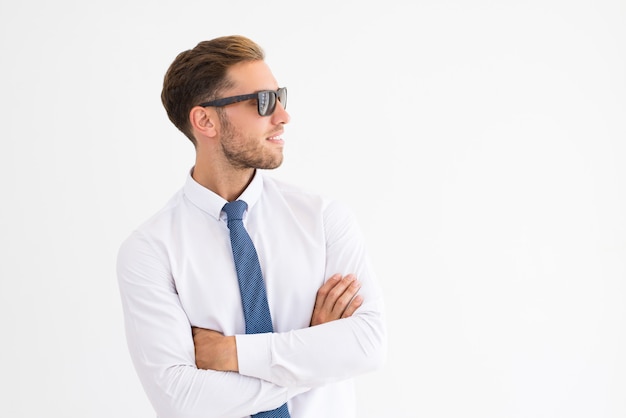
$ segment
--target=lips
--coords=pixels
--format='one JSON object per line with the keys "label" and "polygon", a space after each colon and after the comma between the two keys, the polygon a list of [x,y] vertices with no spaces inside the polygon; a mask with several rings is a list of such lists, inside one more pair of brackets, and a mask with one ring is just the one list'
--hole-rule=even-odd
{"label": "lips", "polygon": [[270,140],[281,141],[283,140],[282,137],[283,132],[280,132],[278,133],[268,137],[267,139]]}

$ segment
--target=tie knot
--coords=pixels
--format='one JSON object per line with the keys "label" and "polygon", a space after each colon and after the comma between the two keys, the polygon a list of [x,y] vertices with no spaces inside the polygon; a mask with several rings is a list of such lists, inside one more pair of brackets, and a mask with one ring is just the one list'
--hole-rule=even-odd
{"label": "tie knot", "polygon": [[243,218],[243,214],[247,208],[247,202],[240,200],[235,200],[237,201],[230,202],[224,205],[223,210],[227,214],[228,220],[240,220]]}

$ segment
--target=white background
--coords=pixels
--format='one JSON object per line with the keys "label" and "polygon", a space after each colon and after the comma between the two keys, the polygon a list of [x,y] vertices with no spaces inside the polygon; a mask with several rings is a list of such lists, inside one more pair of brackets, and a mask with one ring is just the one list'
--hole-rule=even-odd
{"label": "white background", "polygon": [[116,249],[131,230],[160,207],[183,183],[194,156],[192,144],[170,124],[160,102],[161,79],[176,54],[206,39],[238,32],[262,44],[279,84],[288,86],[291,121],[286,134],[286,162],[271,174],[343,200],[356,210],[387,298],[390,335],[389,361],[382,371],[358,378],[360,417],[491,418],[626,418],[626,4],[623,0],[437,1],[124,1],[0,1],[0,335],[0,417],[155,418],[131,365],[125,343],[115,269]]}

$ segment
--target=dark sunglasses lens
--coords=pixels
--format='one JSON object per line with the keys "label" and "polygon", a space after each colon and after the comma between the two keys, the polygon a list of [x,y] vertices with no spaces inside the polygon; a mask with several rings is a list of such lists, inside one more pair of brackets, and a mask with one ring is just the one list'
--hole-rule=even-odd
{"label": "dark sunglasses lens", "polygon": [[282,105],[285,110],[287,107],[287,89],[285,88],[280,88],[277,93],[278,97],[278,99]]}
{"label": "dark sunglasses lens", "polygon": [[260,116],[269,116],[274,112],[277,98],[281,103],[284,109],[286,109],[287,97],[287,93],[286,88],[281,88],[277,91],[262,91],[258,93],[258,112]]}
{"label": "dark sunglasses lens", "polygon": [[275,107],[276,101],[276,96],[275,92],[271,91],[263,91],[258,93],[258,112],[260,116],[267,116],[273,113]]}

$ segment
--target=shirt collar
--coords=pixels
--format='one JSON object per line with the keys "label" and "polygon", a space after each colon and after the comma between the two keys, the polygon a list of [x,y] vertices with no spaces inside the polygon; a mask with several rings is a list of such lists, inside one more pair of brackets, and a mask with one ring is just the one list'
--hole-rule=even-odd
{"label": "shirt collar", "polygon": [[[222,208],[227,202],[224,198],[196,182],[192,176],[193,168],[188,172],[185,184],[183,189],[185,197],[201,210],[207,213],[217,219],[224,218],[221,216]],[[237,199],[242,200],[248,204],[248,212],[253,207],[260,198],[263,187],[263,177],[260,170],[255,170],[254,177],[248,186]]]}

